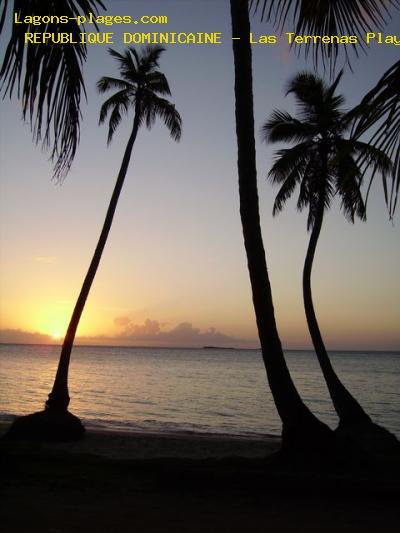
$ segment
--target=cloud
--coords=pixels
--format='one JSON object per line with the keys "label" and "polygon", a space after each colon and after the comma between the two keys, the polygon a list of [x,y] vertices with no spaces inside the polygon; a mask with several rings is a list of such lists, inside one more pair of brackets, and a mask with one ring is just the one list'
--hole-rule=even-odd
{"label": "cloud", "polygon": [[130,318],[125,316],[126,317],[118,317],[114,319],[114,323],[116,326],[120,326],[125,327],[129,325],[131,321],[131,319]]}
{"label": "cloud", "polygon": [[[203,331],[188,322],[183,322],[167,329],[167,324],[156,320],[148,319],[137,325],[129,316],[122,316],[114,318],[114,324],[122,330],[115,335],[78,336],[75,344],[87,345],[142,346],[165,347],[199,347],[208,346],[254,348],[258,347],[258,342],[242,339],[227,335],[211,327]],[[49,335],[33,332],[29,332],[16,329],[2,329],[0,333],[0,343],[21,344],[56,344],[54,338]]]}
{"label": "cloud", "polygon": [[0,343],[9,344],[54,344],[54,340],[51,336],[37,332],[29,332],[18,329],[4,329],[0,331]]}
{"label": "cloud", "polygon": [[202,331],[188,322],[183,322],[168,330],[163,329],[165,325],[156,320],[147,319],[143,324],[135,324],[127,317],[119,317],[114,322],[119,325],[124,327],[124,330],[114,338],[123,342],[152,344],[159,346],[163,345],[168,346],[202,346],[206,345],[225,346],[249,346],[255,343],[224,334],[212,327],[204,331]]}

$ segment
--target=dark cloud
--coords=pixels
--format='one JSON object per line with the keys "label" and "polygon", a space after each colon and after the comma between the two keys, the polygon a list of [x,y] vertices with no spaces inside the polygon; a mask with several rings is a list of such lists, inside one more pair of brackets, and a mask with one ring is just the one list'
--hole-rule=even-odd
{"label": "dark cloud", "polygon": [[49,335],[43,334],[36,332],[29,332],[17,329],[5,329],[0,331],[0,343],[19,344],[54,344],[55,342],[53,338]]}
{"label": "dark cloud", "polygon": [[156,320],[147,319],[143,324],[135,324],[127,317],[119,317],[119,324],[124,326],[124,330],[114,338],[125,341],[129,341],[133,343],[143,342],[148,343],[153,343],[157,345],[176,346],[202,346],[206,345],[225,346],[248,346],[254,343],[233,337],[220,332],[212,327],[204,331],[202,331],[188,322],[183,322],[168,330],[163,329],[164,325]]}
{"label": "dark cloud", "polygon": [[[121,332],[113,336],[103,336],[77,337],[76,344],[87,344],[137,346],[201,347],[208,345],[224,347],[258,347],[258,343],[237,338],[220,332],[212,327],[203,331],[188,322],[183,322],[172,328],[166,330],[166,324],[155,320],[148,319],[142,324],[136,324],[128,317],[121,316],[114,319],[114,324],[121,328]],[[49,335],[9,329],[10,330],[0,330],[0,342],[5,343],[38,344],[56,344],[55,340]]]}

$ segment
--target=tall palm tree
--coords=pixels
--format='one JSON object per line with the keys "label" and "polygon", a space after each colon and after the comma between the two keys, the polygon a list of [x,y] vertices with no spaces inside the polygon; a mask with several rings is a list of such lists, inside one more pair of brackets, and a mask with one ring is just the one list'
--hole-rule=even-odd
{"label": "tall palm tree", "polygon": [[[46,403],[45,419],[53,421],[61,416],[67,416],[70,421],[72,415],[67,410],[70,401],[68,389],[68,372],[71,352],[79,322],[104,249],[127,172],[134,144],[140,127],[145,124],[150,130],[158,117],[164,122],[174,140],[179,142],[181,135],[182,123],[180,115],[173,104],[165,97],[171,95],[168,82],[164,74],[158,70],[160,57],[165,48],[158,46],[149,46],[139,51],[130,46],[123,54],[111,49],[110,54],[117,60],[121,78],[102,77],[97,84],[100,94],[114,89],[118,90],[103,103],[100,113],[100,125],[109,116],[108,144],[111,140],[124,115],[133,110],[132,130],[125,151],[122,162],[103,226],[96,248],[74,309],[70,321],[63,344],[53,388]],[[79,426],[74,416],[72,434],[68,430],[62,433],[61,438],[80,436]],[[13,432],[19,429],[24,430],[24,417],[18,420]],[[32,420],[28,418],[28,424]]]}
{"label": "tall palm tree", "polygon": [[342,72],[330,86],[313,74],[303,72],[296,75],[288,84],[287,94],[293,94],[297,102],[298,115],[294,116],[284,111],[274,111],[262,129],[264,141],[268,143],[285,142],[296,143],[290,148],[279,150],[275,161],[268,175],[272,182],[281,186],[274,203],[273,214],[279,213],[299,186],[298,210],[308,209],[307,229],[311,231],[303,272],[303,289],[304,305],[308,326],[315,350],[336,411],[342,425],[371,423],[370,418],[342,383],[333,369],[326,350],[314,310],[311,287],[311,275],[314,257],[325,214],[335,196],[339,197],[344,215],[353,223],[355,216],[365,220],[365,207],[360,188],[366,166],[373,166],[385,176],[391,169],[390,159],[381,151],[368,144],[347,136],[352,124],[353,114],[345,112],[342,108],[345,99],[340,95],[335,94]]}
{"label": "tall palm tree", "polygon": [[[309,420],[306,426],[315,428],[313,432],[325,439],[326,431],[304,407],[288,373],[284,360],[275,321],[272,298],[259,222],[258,201],[254,139],[254,123],[251,48],[248,42],[250,27],[248,8],[254,8],[255,12],[259,11],[281,29],[287,20],[292,20],[297,33],[324,34],[354,33],[361,37],[366,28],[382,27],[389,17],[388,7],[400,7],[400,0],[350,0],[346,2],[331,0],[316,3],[309,0],[249,0],[245,2],[238,0],[230,0],[235,71],[235,94],[239,184],[242,222],[258,330],[262,346],[263,356],[272,393],[283,423],[283,445],[287,446],[300,444],[305,435],[301,430],[303,419]],[[333,71],[340,50],[337,46],[325,47],[317,46],[314,50],[314,61],[321,57],[324,64],[328,61]],[[280,368],[279,372],[271,371],[271,366]],[[272,338],[270,343],[265,337],[265,332]],[[297,428],[289,432],[284,428]],[[253,204],[250,208],[247,199]],[[346,33],[346,27],[352,31]]]}
{"label": "tall palm tree", "polygon": [[[83,26],[79,27],[75,19],[79,15],[88,17],[91,12],[97,15],[100,8],[105,9],[102,0],[13,0],[12,9],[8,10],[8,0],[2,0],[3,5],[0,11],[0,34],[4,28],[7,13],[12,21],[15,13],[22,22],[27,16],[48,16],[65,15],[70,18],[67,24],[58,23],[55,18],[39,26],[32,24],[12,24],[9,40],[6,47],[0,72],[2,94],[11,96],[15,93],[22,98],[22,118],[29,121],[32,129],[34,142],[41,143],[44,148],[50,151],[51,159],[54,163],[54,178],[62,180],[68,172],[74,158],[80,140],[81,98],[86,95],[82,71],[87,55],[87,46],[78,42],[80,32],[85,31]],[[69,45],[38,45],[34,46],[25,44],[25,32],[37,32],[39,27],[41,32],[57,33],[64,32],[70,33],[79,44]]]}
{"label": "tall palm tree", "polygon": [[235,73],[235,109],[238,152],[238,170],[241,219],[257,325],[264,362],[270,387],[278,412],[282,421],[282,439],[283,449],[296,450],[312,447],[324,448],[330,438],[330,429],[312,414],[302,401],[289,373],[284,357],[275,319],[273,303],[260,225],[256,165],[252,79],[252,66],[251,49],[248,37],[250,30],[248,3],[241,0],[230,0],[231,10],[233,46]]}

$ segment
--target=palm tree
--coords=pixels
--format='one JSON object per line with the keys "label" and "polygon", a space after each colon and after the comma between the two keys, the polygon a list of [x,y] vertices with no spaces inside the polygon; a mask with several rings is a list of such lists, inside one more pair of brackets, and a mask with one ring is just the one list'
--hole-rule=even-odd
{"label": "palm tree", "polygon": [[[51,20],[39,26],[41,32],[57,33],[64,32],[70,33],[79,44],[69,45],[40,45],[34,46],[25,44],[25,32],[38,32],[38,27],[33,24],[13,24],[0,71],[1,89],[4,95],[12,97],[14,93],[22,97],[22,118],[29,121],[32,129],[34,142],[42,144],[43,148],[50,150],[51,159],[54,163],[54,178],[61,180],[66,176],[74,158],[80,140],[81,98],[86,95],[82,69],[87,56],[87,46],[79,42],[79,33],[85,30],[83,26],[79,27],[75,18],[79,15],[88,17],[91,12],[97,15],[100,8],[106,9],[102,0],[14,0],[10,18],[17,14],[21,22],[27,16],[48,16]],[[7,14],[8,0],[4,0],[0,15],[0,33],[2,32]],[[55,20],[56,15],[69,16],[69,21],[66,25]]]}
{"label": "palm tree", "polygon": [[304,305],[308,326],[315,350],[331,397],[342,426],[370,423],[371,419],[340,381],[331,364],[324,344],[314,309],[311,287],[311,275],[314,257],[323,222],[325,211],[329,208],[334,197],[339,196],[344,216],[353,223],[356,216],[364,221],[366,214],[360,187],[366,166],[373,166],[385,176],[391,169],[391,161],[381,150],[346,135],[352,125],[353,113],[346,113],[341,108],[345,98],[335,94],[342,72],[330,86],[313,74],[303,72],[296,75],[288,84],[287,94],[293,94],[297,102],[298,115],[294,116],[284,111],[274,111],[262,129],[264,141],[268,143],[283,142],[295,142],[294,147],[279,150],[275,161],[268,175],[272,182],[281,186],[274,203],[273,214],[280,213],[298,185],[299,189],[298,210],[308,209],[307,229],[311,231],[303,272],[303,289]]}
{"label": "palm tree", "polygon": [[[400,0],[347,0],[343,2],[336,0],[327,0],[320,2],[309,0],[250,0],[250,8],[254,8],[254,13],[261,12],[261,18],[272,22],[277,31],[283,31],[286,22],[289,21],[297,34],[326,35],[357,35],[358,44],[351,47],[357,57],[359,48],[368,51],[365,45],[365,33],[381,31],[392,17],[392,11],[400,9]],[[355,114],[356,120],[354,137],[358,137],[379,125],[370,139],[370,143],[386,152],[394,162],[391,178],[391,186],[387,185],[387,179],[383,179],[385,198],[391,219],[394,216],[400,183],[400,94],[398,89],[400,82],[400,62],[397,62],[386,71],[373,89],[366,95]],[[334,43],[327,46],[318,41],[314,43],[308,43],[298,49],[308,57],[311,51],[315,67],[321,59],[324,68],[328,66],[332,76],[340,53],[344,53],[346,62],[350,65],[350,48]],[[371,184],[376,172],[372,172]]]}
{"label": "palm tree", "polygon": [[[71,352],[79,322],[105,246],[129,164],[134,143],[140,127],[144,124],[150,129],[158,118],[162,119],[174,140],[179,141],[181,136],[182,120],[174,105],[164,97],[171,95],[168,82],[164,74],[158,70],[160,57],[165,48],[158,46],[149,46],[139,52],[131,46],[123,54],[111,49],[110,54],[117,60],[121,78],[105,77],[100,79],[97,86],[101,94],[113,89],[118,90],[103,103],[100,113],[100,125],[109,117],[108,144],[111,140],[124,115],[133,110],[133,120],[131,133],[125,151],[122,162],[103,226],[96,248],[74,309],[70,321],[63,344],[53,388],[46,403],[45,420],[50,420],[52,426],[45,431],[52,432],[54,421],[61,419],[70,421],[67,431],[59,432],[62,438],[80,437],[82,432],[76,418],[67,411],[70,400],[68,390],[68,372]],[[21,433],[27,425],[31,426],[32,417],[39,415],[43,418],[43,413],[20,418],[10,431],[15,433],[19,428]]]}
{"label": "palm tree", "polygon": [[[388,7],[399,7],[399,0],[350,0],[346,2],[339,2],[332,0],[316,3],[309,0],[298,0],[294,2],[287,0],[249,0],[245,2],[238,0],[230,0],[235,72],[235,95],[240,208],[257,325],[270,387],[283,424],[283,447],[295,448],[307,438],[307,430],[313,428],[310,434],[319,436],[314,442],[319,446],[326,440],[326,429],[305,407],[293,385],[285,363],[275,321],[272,297],[261,234],[259,219],[254,138],[254,123],[251,48],[248,42],[250,27],[248,8],[254,8],[254,12],[261,10],[262,16],[272,20],[276,27],[282,28],[290,16],[298,33],[323,34],[346,34],[346,28],[352,31],[347,32],[361,37],[367,28],[383,26],[389,17]],[[325,47],[317,46],[314,50],[314,62],[321,56],[324,66],[327,60],[333,70],[340,50],[337,46]],[[305,419],[307,422],[301,430]]]}
{"label": "palm tree", "polygon": [[248,3],[241,0],[231,0],[231,8],[233,47],[235,71],[235,109],[238,150],[238,166],[240,211],[254,307],[264,363],[271,391],[282,422],[282,440],[283,450],[302,450],[312,448],[325,449],[331,434],[329,428],[315,417],[303,403],[288,371],[276,325],[272,296],[261,232],[259,215],[254,128],[251,49],[248,37],[250,30]]}

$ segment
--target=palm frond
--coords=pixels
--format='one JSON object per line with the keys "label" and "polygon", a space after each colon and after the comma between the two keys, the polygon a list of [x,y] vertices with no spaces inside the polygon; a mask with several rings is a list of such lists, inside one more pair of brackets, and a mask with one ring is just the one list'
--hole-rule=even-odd
{"label": "palm frond", "polygon": [[289,82],[286,91],[286,95],[293,94],[297,102],[298,119],[302,122],[313,123],[317,128],[319,123],[330,123],[337,122],[336,129],[343,120],[343,110],[339,109],[343,106],[345,100],[343,96],[334,94],[342,75],[342,70],[332,84],[328,86],[323,79],[307,71],[298,72]]}
{"label": "palm frond", "polygon": [[266,143],[287,142],[300,142],[307,141],[315,135],[316,131],[312,124],[300,121],[285,111],[278,110],[274,110],[268,120],[264,124],[261,129],[262,138]]}
{"label": "palm frond", "polygon": [[276,196],[273,207],[273,216],[275,216],[282,211],[287,201],[292,195],[296,187],[301,181],[303,174],[302,169],[304,169],[304,164],[300,167],[294,168],[286,177]]}
{"label": "palm frond", "polygon": [[[83,64],[86,59],[87,50],[85,45],[79,44],[68,46],[57,45],[25,46],[25,32],[37,31],[37,27],[30,24],[14,24],[6,47],[0,74],[2,94],[12,97],[15,93],[22,98],[23,118],[29,120],[32,128],[34,141],[42,144],[45,149],[49,149],[54,166],[54,177],[61,180],[67,175],[79,144],[81,111],[80,107],[82,95],[86,95],[82,72]],[[72,18],[80,14],[86,16],[91,12],[98,13],[99,8],[105,8],[101,0],[59,0],[55,2],[47,2],[36,0],[14,0],[13,11],[21,18],[34,15],[66,15],[72,19],[66,24],[50,22],[41,26],[41,32],[55,33],[68,32],[79,42],[79,35],[82,30]],[[1,17],[5,16],[5,4]]]}
{"label": "palm frond", "polygon": [[346,219],[354,224],[355,215],[362,220],[366,220],[366,207],[360,189],[360,181],[362,177],[362,172],[354,159],[353,159],[349,153],[346,157],[341,158],[339,171],[336,173],[337,177],[336,182],[336,191],[339,195],[341,202],[341,208]]}
{"label": "palm frond", "polygon": [[373,89],[369,91],[357,108],[354,131],[354,136],[358,137],[372,130],[369,142],[378,149],[385,152],[393,161],[393,166],[391,176],[391,184],[388,188],[387,177],[383,182],[389,214],[392,219],[395,212],[400,185],[400,61],[398,61],[387,70]]}
{"label": "palm frond", "polygon": [[[120,68],[122,68],[125,66],[126,60],[126,51],[125,55],[123,54],[122,54],[116,50],[111,48],[109,48],[108,51],[111,56],[119,62]],[[129,59],[129,54],[128,57]]]}
{"label": "palm frond", "polygon": [[371,144],[357,140],[350,140],[354,153],[362,158],[361,159],[362,164],[376,168],[379,172],[386,176],[393,170],[393,165],[392,161],[388,155],[382,150]]}
{"label": "palm frond", "polygon": [[142,53],[141,70],[144,74],[146,74],[159,67],[159,60],[162,53],[166,50],[165,47],[158,45],[149,45],[144,48]]}
{"label": "palm frond", "polygon": [[286,96],[293,93],[297,101],[314,108],[318,102],[322,102],[327,91],[327,87],[323,79],[308,71],[302,71],[294,75],[292,79],[287,83]]}
{"label": "palm frond", "polygon": [[4,0],[3,7],[0,16],[0,33],[1,33],[3,28],[6,16],[8,5],[8,0]]}
{"label": "palm frond", "polygon": [[[313,228],[315,223],[318,218],[321,202],[324,211],[329,210],[335,191],[333,183],[335,180],[335,176],[332,176],[330,172],[323,176],[320,161],[311,160],[304,172],[309,177],[304,192],[300,191],[298,202],[298,209],[301,210],[307,206],[308,208],[307,227],[307,231],[309,231]],[[302,194],[304,194],[304,198],[302,198]]]}
{"label": "palm frond", "polygon": [[165,99],[158,97],[153,94],[150,98],[144,98],[143,102],[145,119],[147,127],[150,128],[154,123],[157,117],[162,120],[168,129],[172,138],[176,141],[180,141],[182,130],[182,119],[174,104]]}
{"label": "palm frond", "polygon": [[[358,44],[353,44],[352,49],[356,57],[358,54],[357,45],[365,51],[366,47],[364,40],[365,33],[382,29],[391,18],[391,9],[400,9],[400,0],[254,0],[250,0],[250,7],[254,13],[261,13],[261,19],[271,21],[274,25],[277,31],[283,32],[286,23],[290,24],[289,31],[294,31],[300,35],[317,35],[340,36],[355,35],[358,39]],[[311,53],[316,67],[321,59],[323,66],[329,65],[332,74],[335,67],[339,54],[343,51],[345,59],[350,65],[350,57],[348,51],[348,47],[335,43],[327,45],[318,40],[315,44],[308,43],[298,49],[303,50],[307,58]]]}
{"label": "palm frond", "polygon": [[127,81],[122,79],[104,76],[97,82],[97,88],[100,93],[104,93],[112,89],[126,90],[134,90],[133,84]]}
{"label": "palm frond", "polygon": [[112,110],[109,122],[109,127],[107,141],[108,146],[111,142],[114,134],[120,123],[122,119],[122,113],[126,108],[122,105],[116,105]]}
{"label": "palm frond", "polygon": [[309,142],[302,142],[290,148],[278,150],[275,155],[275,159],[272,167],[267,176],[272,183],[281,183],[297,168],[307,163],[310,157],[311,145]]}
{"label": "palm frond", "polygon": [[111,109],[115,107],[121,107],[125,108],[125,111],[128,111],[129,106],[132,105],[131,98],[131,94],[130,90],[124,89],[114,94],[105,101],[101,107],[99,121],[100,126],[103,122],[104,123]]}
{"label": "palm frond", "polygon": [[163,95],[170,96],[171,94],[170,88],[167,80],[164,74],[158,71],[150,72],[146,77],[146,83],[148,88],[152,91],[159,95]]}

